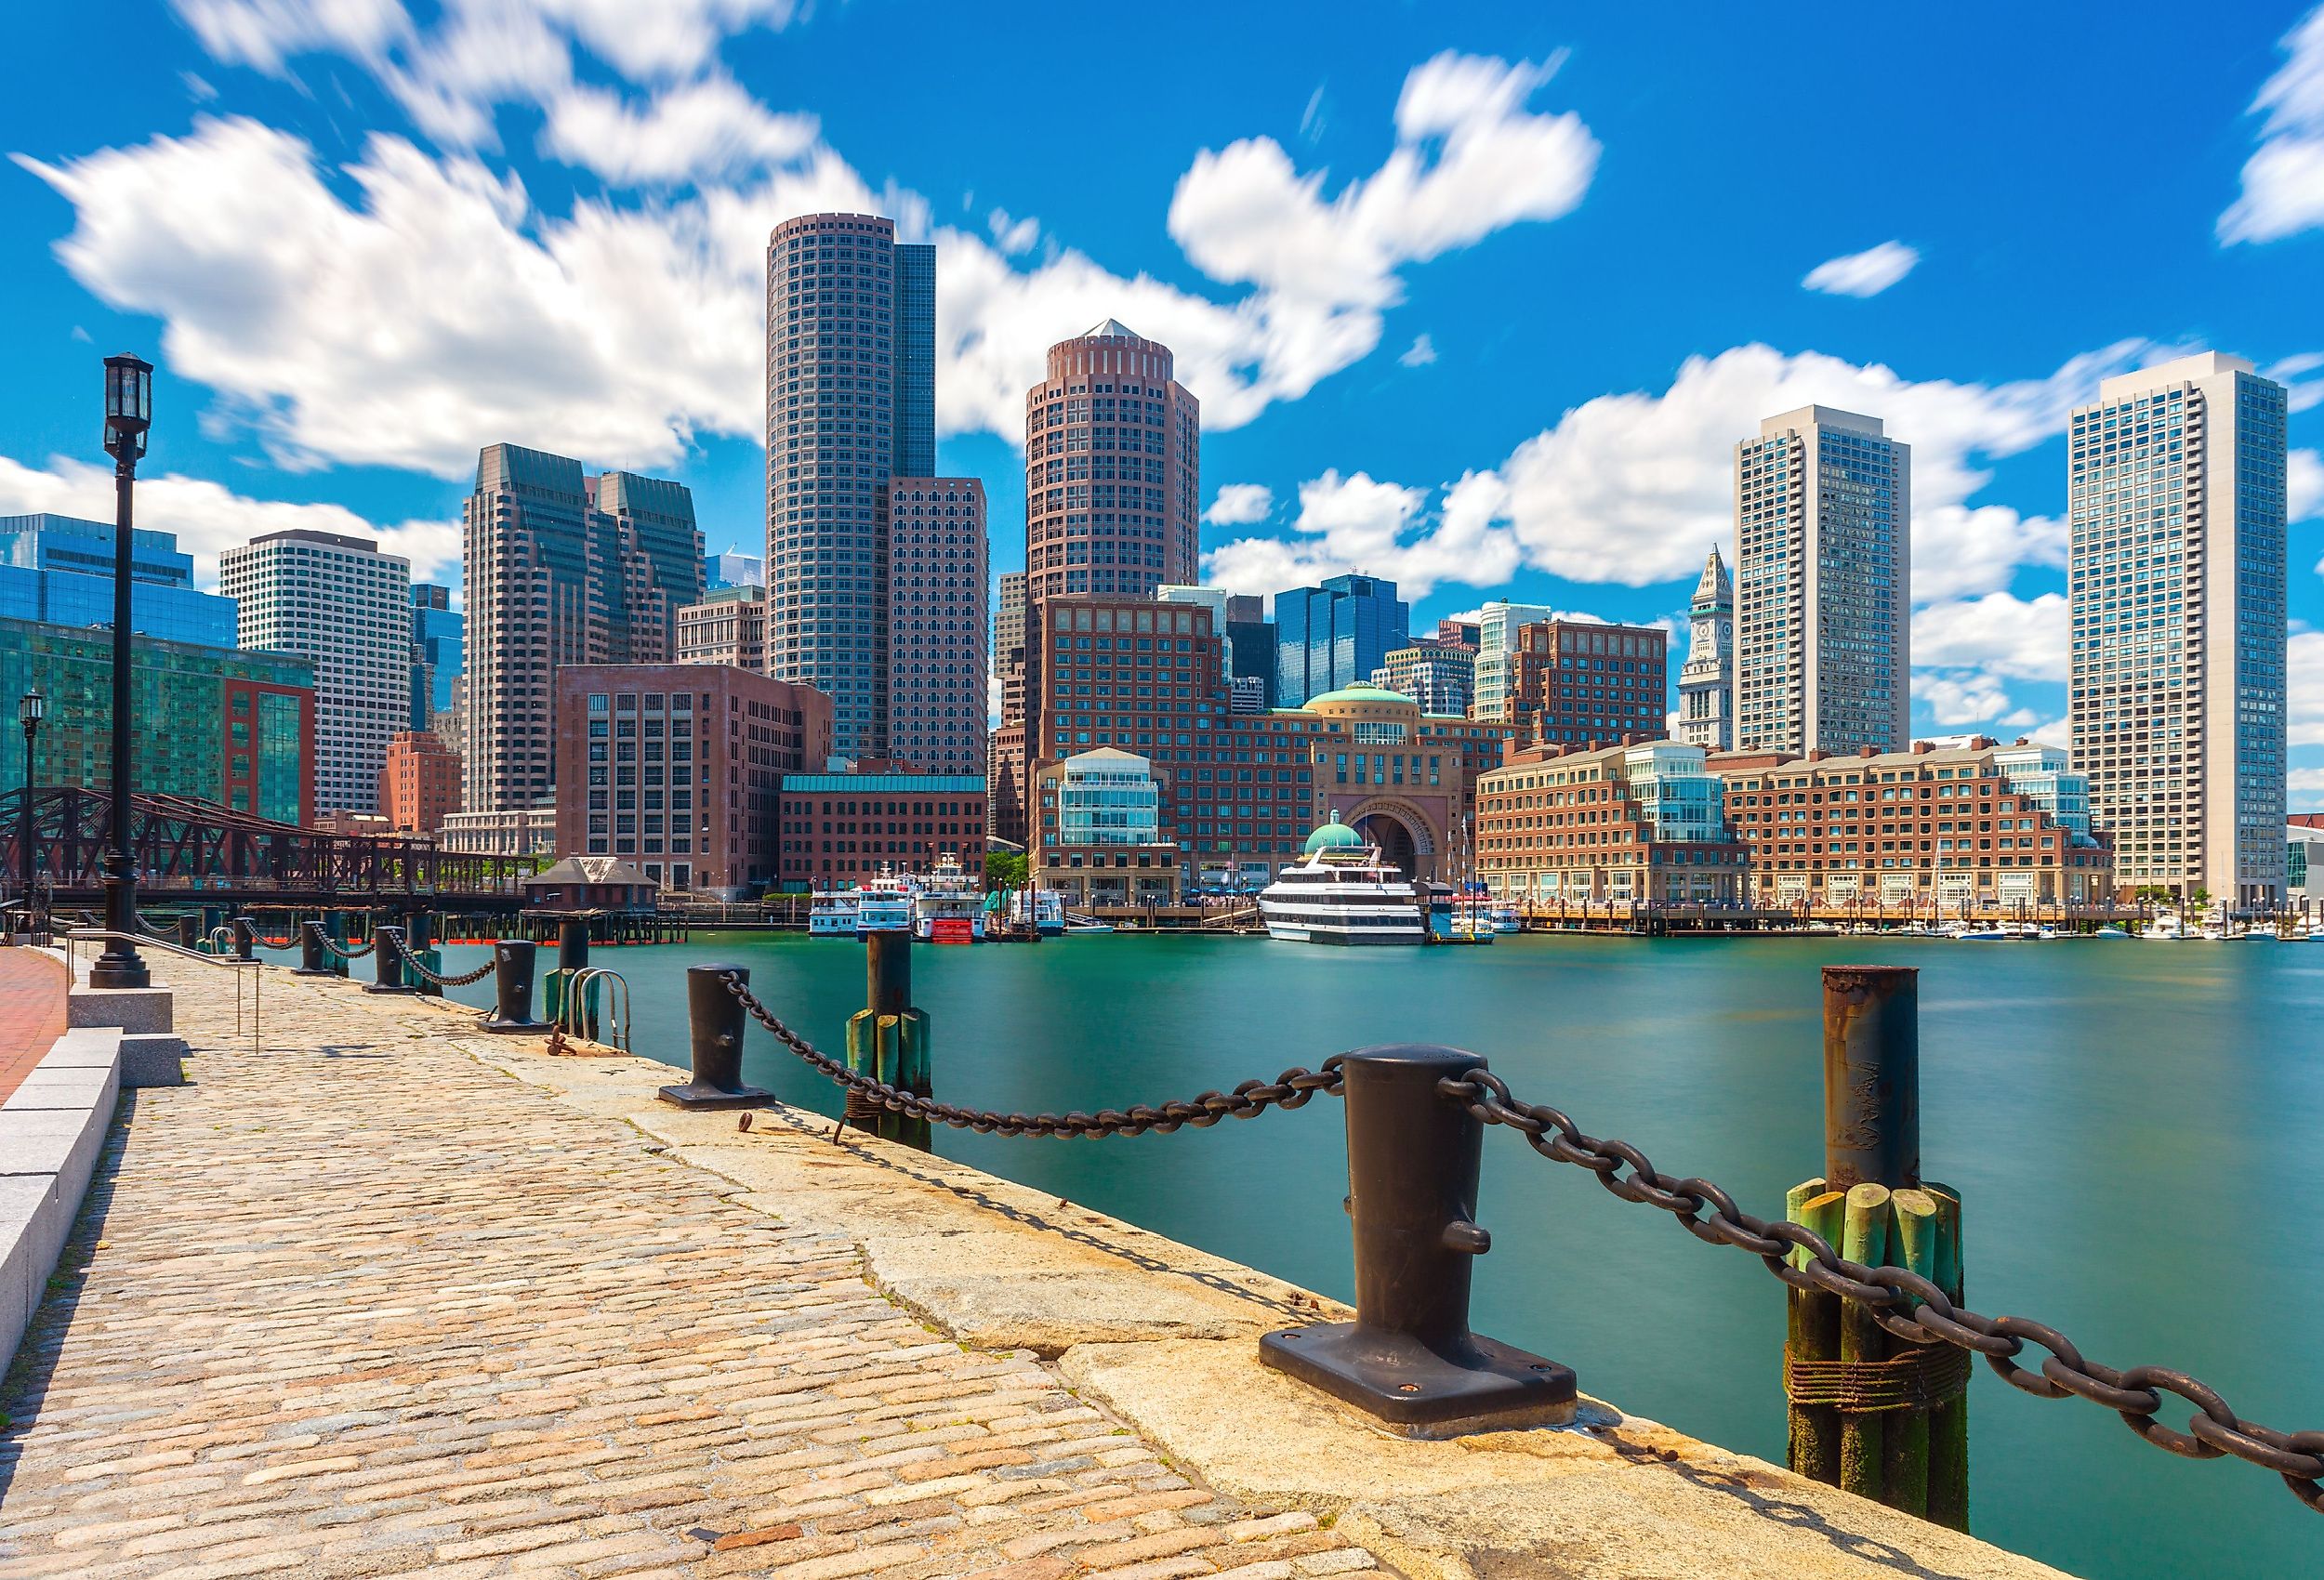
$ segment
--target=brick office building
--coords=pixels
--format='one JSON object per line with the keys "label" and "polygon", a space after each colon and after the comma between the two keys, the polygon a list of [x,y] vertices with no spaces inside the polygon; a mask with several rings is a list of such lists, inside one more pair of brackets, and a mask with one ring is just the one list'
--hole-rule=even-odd
{"label": "brick office building", "polygon": [[1508,765],[1482,776],[1477,788],[1477,874],[1496,897],[1533,908],[1566,909],[1596,904],[1736,906],[1743,902],[1750,851],[1734,831],[1724,809],[1722,781],[1709,770],[1702,747],[1662,741],[1573,751],[1552,746],[1524,748]]}
{"label": "brick office building", "polygon": [[1552,620],[1526,624],[1520,628],[1509,662],[1512,679],[1510,718],[1526,741],[1568,749],[1640,739],[1658,739],[1665,733],[1669,708],[1666,633],[1659,628]]}
{"label": "brick office building", "polygon": [[461,758],[430,731],[398,731],[390,740],[379,778],[378,803],[390,829],[432,834],[441,827],[445,817],[459,810],[462,784]]}
{"label": "brick office building", "polygon": [[2104,905],[2113,899],[2113,853],[2108,839],[2091,831],[2089,778],[2069,770],[2065,750],[2023,740],[2009,747],[1974,736],[1957,746],[1920,742],[1905,752],[1794,757],[1743,753],[1713,754],[1709,767],[1725,782],[1728,813],[1750,850],[1750,900],[1762,907],[1906,909],[1949,915]]}
{"label": "brick office building", "polygon": [[[1307,833],[1333,810],[1380,844],[1386,858],[1417,877],[1442,876],[1458,822],[1472,810],[1475,776],[1499,763],[1509,727],[1425,715],[1412,699],[1368,685],[1353,686],[1312,699],[1304,708],[1253,716],[1233,714],[1220,636],[1209,607],[1136,598],[1066,595],[1045,603],[1027,642],[1042,642],[1037,728],[1027,748],[1042,765],[1109,745],[1145,757],[1155,770],[1161,837],[1178,844],[1186,886],[1255,885],[1298,856]],[[1045,850],[1059,830],[1036,826],[1028,844]]]}
{"label": "brick office building", "polygon": [[721,665],[572,665],[557,670],[559,734],[557,744],[557,850],[563,855],[618,856],[667,889],[703,890],[725,899],[740,898],[776,880],[778,847],[777,790],[785,775],[821,766],[832,752],[832,700],[814,689]]}
{"label": "brick office building", "polygon": [[925,873],[946,852],[956,855],[964,870],[981,881],[986,847],[986,787],[982,776],[886,771],[845,773],[809,772],[786,776],[779,791],[780,883],[786,891],[851,887],[884,873]]}

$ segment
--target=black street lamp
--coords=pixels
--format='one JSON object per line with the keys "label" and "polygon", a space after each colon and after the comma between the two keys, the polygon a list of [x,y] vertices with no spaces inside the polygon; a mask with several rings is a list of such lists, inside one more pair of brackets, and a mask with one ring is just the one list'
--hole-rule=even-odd
{"label": "black street lamp", "polygon": [[108,937],[104,952],[91,966],[87,984],[92,988],[142,988],[150,985],[150,974],[133,941],[137,931],[136,873],[132,862],[131,678],[133,615],[132,498],[136,463],[145,454],[151,418],[152,364],[129,354],[106,358],[104,447],[116,462],[116,506],[112,647],[111,830],[103,862]]}
{"label": "black street lamp", "polygon": [[29,936],[43,930],[39,926],[34,897],[35,865],[33,845],[34,826],[33,810],[34,779],[33,757],[36,735],[45,715],[45,698],[36,687],[28,691],[20,701],[19,715],[24,736],[25,749],[24,780],[19,831],[20,880],[25,930]]}

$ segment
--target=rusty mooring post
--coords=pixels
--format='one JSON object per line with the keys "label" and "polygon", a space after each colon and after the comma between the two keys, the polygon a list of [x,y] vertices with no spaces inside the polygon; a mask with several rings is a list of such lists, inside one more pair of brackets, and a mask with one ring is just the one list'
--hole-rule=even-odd
{"label": "rusty mooring post", "polygon": [[[1917,970],[1908,968],[1835,965],[1822,972],[1826,1174],[1789,1192],[1786,1210],[1853,1262],[1903,1266],[1931,1278],[1955,1301],[1961,1297],[1958,1196],[1921,1177]],[[1823,1292],[1791,1290],[1785,1367],[1791,1467],[1798,1472],[1961,1530],[1967,1527],[1965,1398],[1968,1356],[1948,1345],[1909,1346],[1880,1327],[1871,1310]],[[1805,1253],[1793,1252],[1794,1266],[1805,1266]]]}
{"label": "rusty mooring post", "polygon": [[1575,1411],[1576,1379],[1570,1368],[1471,1332],[1469,1307],[1473,1259],[1490,1249],[1490,1236],[1475,1222],[1483,1123],[1439,1090],[1439,1082],[1486,1067],[1486,1060],[1460,1050],[1422,1044],[1362,1048],[1342,1058],[1357,1310],[1355,1322],[1274,1331],[1261,1337],[1261,1362],[1363,1410],[1392,1432],[1413,1438],[1438,1438],[1564,1421]]}
{"label": "rusty mooring post", "polygon": [[730,965],[689,966],[687,979],[692,1079],[687,1085],[664,1086],[658,1092],[659,1099],[685,1109],[728,1109],[760,1106],[773,1099],[768,1091],[742,1084],[741,1060],[746,1022],[744,1006],[726,987],[722,976],[730,971],[747,981],[747,968]]}
{"label": "rusty mooring post", "polygon": [[[866,933],[866,1009],[850,1018],[846,1034],[846,1060],[851,1070],[926,1098],[932,1095],[931,1065],[932,1035],[928,1016],[911,1005],[911,931],[902,928]],[[850,1127],[868,1131],[924,1151],[933,1150],[931,1122],[893,1113],[851,1091],[845,1099],[844,1121]]]}

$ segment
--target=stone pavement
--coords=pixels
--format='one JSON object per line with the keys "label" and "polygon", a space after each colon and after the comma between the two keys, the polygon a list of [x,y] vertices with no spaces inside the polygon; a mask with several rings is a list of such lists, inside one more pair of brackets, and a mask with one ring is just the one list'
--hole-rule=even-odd
{"label": "stone pavement", "polygon": [[1314,1514],[1228,1496],[1191,1480],[1121,1420],[1076,1396],[1051,1362],[953,1340],[867,1282],[863,1253],[847,1234],[772,1217],[766,1199],[685,1160],[629,1122],[580,1110],[489,1063],[538,1053],[476,1034],[453,1011],[268,972],[261,1053],[234,1046],[228,974],[156,958],[155,976],[179,988],[178,1026],[194,1046],[189,1086],[126,1093],[87,1210],[0,1401],[0,1580],[229,1580],[237,1575],[643,1576],[921,1577],[1295,1580],[1374,1568],[1374,1559]]}
{"label": "stone pavement", "polygon": [[67,980],[62,965],[50,955],[27,948],[0,948],[0,1101],[13,1093],[27,1073],[37,1064],[66,1026]]}

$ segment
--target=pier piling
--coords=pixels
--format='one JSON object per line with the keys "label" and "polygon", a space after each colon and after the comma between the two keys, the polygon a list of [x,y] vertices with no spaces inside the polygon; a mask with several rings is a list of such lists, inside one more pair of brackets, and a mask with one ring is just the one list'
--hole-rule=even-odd
{"label": "pier piling", "polygon": [[[881,929],[866,934],[866,1009],[850,1018],[845,1039],[848,1068],[925,1097],[932,1096],[932,1038],[928,1015],[911,1006],[911,932],[905,929]],[[850,1092],[843,1116],[847,1126],[925,1151],[932,1151],[931,1124],[875,1106]]]}
{"label": "pier piling", "polygon": [[[1955,1300],[1960,1299],[1959,1198],[1921,1179],[1917,970],[1896,967],[1837,966],[1823,968],[1824,1175],[1788,1192],[1787,1212],[1855,1263],[1900,1265],[1929,1278]],[[1792,1290],[1789,1298],[1785,1372],[1791,1467],[1798,1472],[1963,1531],[1967,1518],[1965,1363],[1948,1346],[1912,1346],[1880,1326],[1871,1309],[1816,1291]]]}

